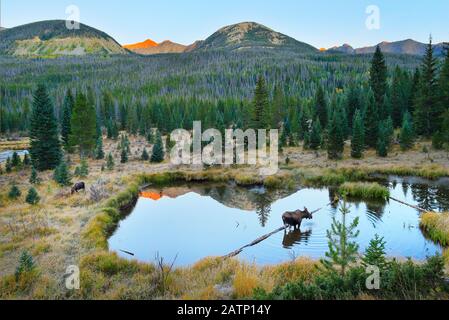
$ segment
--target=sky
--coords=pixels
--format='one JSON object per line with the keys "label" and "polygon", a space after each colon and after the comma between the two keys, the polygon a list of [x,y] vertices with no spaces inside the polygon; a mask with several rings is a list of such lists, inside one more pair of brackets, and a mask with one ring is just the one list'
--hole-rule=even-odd
{"label": "sky", "polygon": [[[76,5],[80,12],[79,21],[107,33],[123,45],[142,41],[149,38],[157,42],[169,40],[183,44],[189,44],[206,38],[223,26],[246,21],[258,22],[272,29],[319,48],[326,48],[347,43],[355,47],[374,45],[383,41],[396,41],[410,38],[426,43],[431,33],[435,43],[449,41],[449,0],[412,1],[408,0],[218,0],[40,0],[1,0],[1,27],[12,27],[36,21],[55,19],[69,19],[66,8],[71,5]],[[375,6],[376,10],[367,12],[369,6]]]}

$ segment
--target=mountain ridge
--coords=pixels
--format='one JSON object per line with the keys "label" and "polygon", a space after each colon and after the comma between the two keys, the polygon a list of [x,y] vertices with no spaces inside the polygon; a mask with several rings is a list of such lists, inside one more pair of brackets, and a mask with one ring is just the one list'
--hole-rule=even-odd
{"label": "mountain ridge", "polygon": [[147,39],[146,41],[134,44],[128,45],[124,45],[123,47],[135,53],[143,55],[148,55],[168,53],[180,53],[185,52],[187,46],[173,42],[169,40],[166,40],[160,43],[157,43],[151,39]]}
{"label": "mountain ridge", "polygon": [[[371,54],[375,52],[377,46],[379,46],[383,53],[398,54],[415,55],[420,56],[424,55],[428,44],[423,43],[416,41],[412,39],[404,39],[406,40],[394,41],[392,42],[384,41],[374,46],[370,46],[359,48],[354,48],[348,44],[343,45],[338,47],[333,47],[327,50],[329,52],[336,52],[348,54]],[[440,56],[444,54],[444,43],[439,43],[433,45],[435,51],[435,55]]]}
{"label": "mountain ridge", "polygon": [[72,55],[103,55],[128,54],[129,52],[125,49],[114,39],[106,33],[81,23],[79,29],[67,29],[65,20],[46,20],[23,25],[17,27],[6,29],[1,31],[0,54],[6,54],[16,56],[49,56]]}

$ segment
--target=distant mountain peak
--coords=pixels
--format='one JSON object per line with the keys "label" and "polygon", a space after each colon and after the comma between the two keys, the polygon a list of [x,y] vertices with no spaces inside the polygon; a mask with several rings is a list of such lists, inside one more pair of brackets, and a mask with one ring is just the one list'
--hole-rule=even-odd
{"label": "distant mountain peak", "polygon": [[132,51],[135,53],[143,55],[150,55],[166,53],[181,53],[186,50],[186,46],[173,42],[169,40],[166,40],[158,44],[154,41],[148,38],[146,41],[134,44],[129,45],[125,45],[124,48]]}
{"label": "distant mountain peak", "polygon": [[220,29],[205,40],[197,43],[196,47],[192,51],[221,50],[240,50],[260,48],[269,49],[289,49],[304,53],[317,52],[317,49],[307,44],[298,41],[281,33],[275,31],[261,24],[254,22],[242,22],[220,28]]}
{"label": "distant mountain peak", "polygon": [[5,54],[19,56],[30,56],[37,57],[46,56],[83,55],[96,55],[129,54],[114,39],[107,34],[101,31],[81,23],[79,29],[67,29],[65,20],[49,20],[47,21],[41,21],[3,30],[1,31],[0,54]]}
{"label": "distant mountain peak", "polygon": [[130,50],[139,49],[145,49],[153,47],[157,47],[158,45],[156,42],[150,39],[147,39],[147,40],[133,44],[125,45],[123,47]]}

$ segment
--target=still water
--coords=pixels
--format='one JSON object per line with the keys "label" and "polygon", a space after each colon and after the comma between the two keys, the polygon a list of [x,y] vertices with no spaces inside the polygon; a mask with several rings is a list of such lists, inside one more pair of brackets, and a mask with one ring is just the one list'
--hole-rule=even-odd
{"label": "still water", "polygon": [[[110,250],[117,252],[122,257],[147,262],[154,262],[157,253],[167,261],[175,261],[176,266],[190,265],[207,256],[220,256],[225,255],[282,226],[281,216],[285,212],[307,207],[310,211],[326,206],[335,195],[333,189],[303,189],[296,191],[268,191],[262,187],[244,188],[231,185],[209,184],[185,184],[174,187],[168,187],[161,189],[150,189],[143,193],[130,215],[121,222],[115,233],[109,240]],[[359,216],[360,221],[359,225],[360,235],[356,240],[360,247],[360,252],[364,252],[371,239],[377,234],[385,238],[387,253],[389,257],[422,259],[442,252],[442,248],[425,237],[419,227],[419,214],[416,210],[394,202],[386,203],[370,203],[351,201],[350,206],[351,210],[347,222]],[[294,257],[306,256],[315,259],[323,258],[328,248],[326,232],[330,227],[333,218],[341,219],[341,214],[338,208],[329,206],[314,215],[314,220],[304,220],[300,230],[279,233],[253,247],[245,249],[238,258],[261,265],[273,264],[288,261]],[[415,179],[392,178],[386,185],[390,188],[392,196],[411,204],[437,211],[449,211],[449,187],[447,181],[432,182]],[[133,257],[123,251],[134,253]]]}

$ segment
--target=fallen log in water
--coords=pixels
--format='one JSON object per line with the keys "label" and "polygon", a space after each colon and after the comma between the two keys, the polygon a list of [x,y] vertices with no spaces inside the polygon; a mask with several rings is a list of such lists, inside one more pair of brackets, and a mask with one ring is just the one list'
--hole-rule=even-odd
{"label": "fallen log in water", "polygon": [[418,207],[414,205],[409,204],[403,201],[396,199],[392,197],[388,197],[392,200],[399,203],[412,208],[417,210],[423,213],[429,212],[431,210],[426,210]]}
{"label": "fallen log in water", "polygon": [[[267,234],[240,248],[222,257],[224,259],[232,258],[237,256],[238,255],[246,248],[252,247],[260,243],[274,235],[290,227],[288,226],[283,226]],[[326,207],[330,205],[334,204],[340,200],[338,199],[337,201],[337,199],[332,202],[328,204],[324,207],[311,212],[312,215],[320,211]]]}

